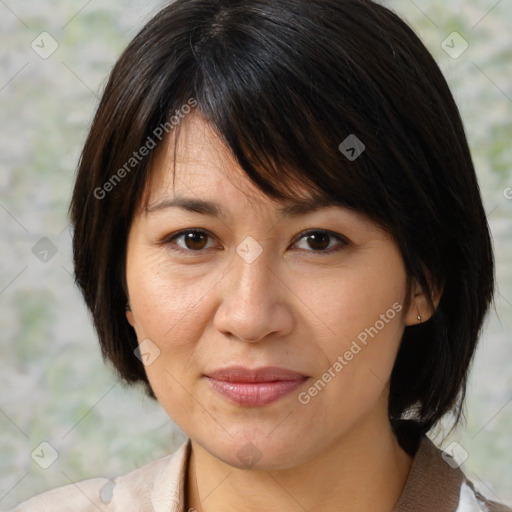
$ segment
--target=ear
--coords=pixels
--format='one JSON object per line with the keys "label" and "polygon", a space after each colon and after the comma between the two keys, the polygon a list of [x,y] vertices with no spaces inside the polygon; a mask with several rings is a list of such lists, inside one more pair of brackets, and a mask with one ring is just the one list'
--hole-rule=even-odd
{"label": "ear", "polygon": [[133,314],[128,303],[126,306],[126,317],[129,324],[133,327],[135,327],[135,323],[134,319]]}
{"label": "ear", "polygon": [[405,318],[405,322],[407,326],[420,324],[425,322],[431,318],[438,306],[442,295],[442,288],[438,290],[433,289],[431,298],[434,306],[433,310],[429,302],[427,293],[415,280],[411,288],[410,305]]}

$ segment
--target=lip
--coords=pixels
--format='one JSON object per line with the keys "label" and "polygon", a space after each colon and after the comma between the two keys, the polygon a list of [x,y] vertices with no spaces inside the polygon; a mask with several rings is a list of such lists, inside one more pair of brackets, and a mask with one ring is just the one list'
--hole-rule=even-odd
{"label": "lip", "polygon": [[269,404],[292,392],[300,386],[308,377],[297,372],[283,368],[270,366],[261,368],[228,367],[210,372],[204,376],[214,390],[224,397],[237,404],[248,406],[261,406]]}

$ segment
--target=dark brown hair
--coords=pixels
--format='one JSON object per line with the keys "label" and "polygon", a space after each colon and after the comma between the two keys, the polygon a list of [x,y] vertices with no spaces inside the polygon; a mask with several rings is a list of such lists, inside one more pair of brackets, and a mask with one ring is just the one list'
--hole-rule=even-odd
{"label": "dark brown hair", "polygon": [[[141,361],[133,354],[137,346],[136,334],[125,318],[126,291],[125,280],[126,241],[133,216],[148,179],[155,150],[141,157],[139,149],[156,141],[159,126],[170,128],[187,103],[205,118],[225,143],[249,178],[267,195],[278,200],[294,200],[297,186],[305,187],[327,199],[363,213],[390,232],[401,250],[408,274],[426,290],[443,288],[442,298],[434,315],[424,324],[406,328],[392,374],[389,408],[390,420],[396,423],[404,414],[412,412],[416,433],[426,433],[447,411],[456,411],[458,421],[465,393],[467,376],[482,324],[493,295],[494,265],[489,231],[461,118],[446,82],[435,61],[408,25],[390,10],[369,0],[176,0],[151,19],[121,55],[111,73],[82,153],[70,209],[74,232],[73,245],[76,281],[91,312],[104,356],[126,382],[143,381],[154,398]],[[355,160],[338,148],[349,135],[354,135],[366,146]]]}

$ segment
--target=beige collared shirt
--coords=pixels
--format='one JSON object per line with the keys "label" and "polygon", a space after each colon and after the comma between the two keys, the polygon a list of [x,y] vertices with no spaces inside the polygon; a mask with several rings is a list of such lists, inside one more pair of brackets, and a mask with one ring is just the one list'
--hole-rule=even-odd
{"label": "beige collared shirt", "polygon": [[[64,486],[38,495],[22,503],[10,512],[186,512],[190,512],[185,510],[185,482],[190,452],[190,438],[174,453],[151,462],[129,473],[112,479],[104,478],[95,478]],[[450,457],[435,446],[429,438],[423,437],[416,452],[406,484],[394,512],[512,512],[511,508],[488,499],[477,492],[461,470]]]}

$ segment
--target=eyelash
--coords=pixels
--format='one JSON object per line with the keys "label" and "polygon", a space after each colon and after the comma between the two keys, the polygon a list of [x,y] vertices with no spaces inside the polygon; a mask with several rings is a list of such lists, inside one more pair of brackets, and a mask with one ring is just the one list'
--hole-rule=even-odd
{"label": "eyelash", "polygon": [[[205,249],[196,250],[188,249],[178,246],[173,242],[177,239],[189,233],[203,234],[211,238],[215,238],[207,230],[190,228],[164,237],[158,241],[159,244],[167,247],[174,251],[191,254],[195,253],[200,254],[204,253]],[[299,241],[308,235],[319,233],[337,239],[340,243],[335,246],[325,250],[310,250],[300,249],[310,253],[323,254],[329,254],[340,251],[351,243],[344,237],[336,233],[327,230],[317,229],[309,229],[298,234],[295,240]]]}

